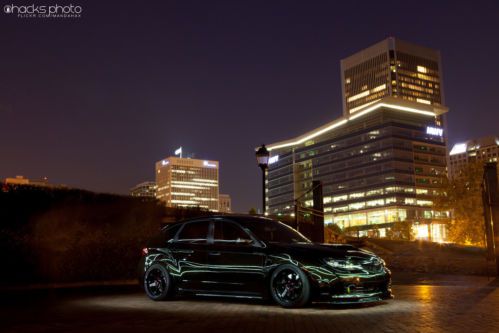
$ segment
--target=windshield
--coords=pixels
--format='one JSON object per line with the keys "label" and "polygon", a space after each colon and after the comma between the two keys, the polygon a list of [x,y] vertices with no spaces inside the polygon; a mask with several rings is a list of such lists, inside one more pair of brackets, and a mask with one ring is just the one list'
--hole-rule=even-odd
{"label": "windshield", "polygon": [[259,221],[256,221],[249,223],[241,221],[242,225],[247,228],[259,239],[265,242],[276,243],[310,243],[310,241],[304,236],[294,229],[280,222],[275,221],[267,219]]}

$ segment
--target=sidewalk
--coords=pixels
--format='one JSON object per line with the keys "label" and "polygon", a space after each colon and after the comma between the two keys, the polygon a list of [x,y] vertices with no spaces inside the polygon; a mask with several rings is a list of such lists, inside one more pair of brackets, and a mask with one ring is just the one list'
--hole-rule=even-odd
{"label": "sidewalk", "polygon": [[85,281],[81,282],[61,283],[39,284],[22,285],[8,286],[0,285],[0,292],[27,291],[59,290],[86,289],[99,289],[109,287],[121,287],[140,288],[138,280],[117,280],[95,281]]}
{"label": "sidewalk", "polygon": [[483,286],[487,285],[492,286],[499,287],[499,278],[473,275],[450,275],[426,273],[406,272],[396,272],[392,272],[392,284],[397,285],[424,285],[447,286]]}

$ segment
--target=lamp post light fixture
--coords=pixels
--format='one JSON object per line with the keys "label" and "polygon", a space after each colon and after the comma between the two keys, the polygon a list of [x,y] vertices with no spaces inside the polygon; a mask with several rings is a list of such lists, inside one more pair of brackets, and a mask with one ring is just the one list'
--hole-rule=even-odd
{"label": "lamp post light fixture", "polygon": [[266,171],[268,167],[268,165],[270,154],[264,144],[262,144],[262,145],[256,152],[256,157],[258,165],[261,168],[262,172],[262,185],[263,207],[262,205],[263,210],[262,211],[265,216],[266,209],[265,192],[265,187]]}

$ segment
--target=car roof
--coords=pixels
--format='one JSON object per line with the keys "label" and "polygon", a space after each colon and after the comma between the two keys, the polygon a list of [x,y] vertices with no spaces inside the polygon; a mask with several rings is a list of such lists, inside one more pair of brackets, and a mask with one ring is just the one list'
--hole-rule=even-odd
{"label": "car roof", "polygon": [[263,216],[244,214],[215,214],[217,215],[203,216],[192,218],[190,218],[175,222],[165,225],[165,229],[175,225],[183,224],[185,223],[205,220],[210,219],[210,220],[217,219],[223,219],[230,220],[236,222],[252,223],[256,223],[264,221],[271,222],[276,222],[278,221]]}

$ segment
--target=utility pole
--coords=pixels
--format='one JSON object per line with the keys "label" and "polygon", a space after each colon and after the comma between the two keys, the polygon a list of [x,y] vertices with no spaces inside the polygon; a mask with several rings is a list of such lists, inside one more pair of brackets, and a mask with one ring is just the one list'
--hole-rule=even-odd
{"label": "utility pole", "polygon": [[313,206],[314,212],[319,212],[313,215],[313,226],[312,230],[313,234],[313,238],[315,242],[324,243],[324,215],[323,192],[322,185],[321,181],[313,181]]}
{"label": "utility pole", "polygon": [[482,197],[484,210],[485,230],[486,235],[487,255],[487,260],[495,260],[496,266],[496,275],[499,276],[499,197],[497,171],[497,163],[493,162],[485,163],[484,170],[482,188]]}
{"label": "utility pole", "polygon": [[[312,188],[308,190],[295,200],[294,212],[295,216],[295,223],[296,229],[304,234],[314,242],[323,243],[324,241],[324,219],[323,200],[322,181],[312,181]],[[312,208],[302,206],[300,202],[309,192],[312,192],[313,200],[313,204]],[[303,212],[312,216],[312,223],[300,223],[300,216]]]}

